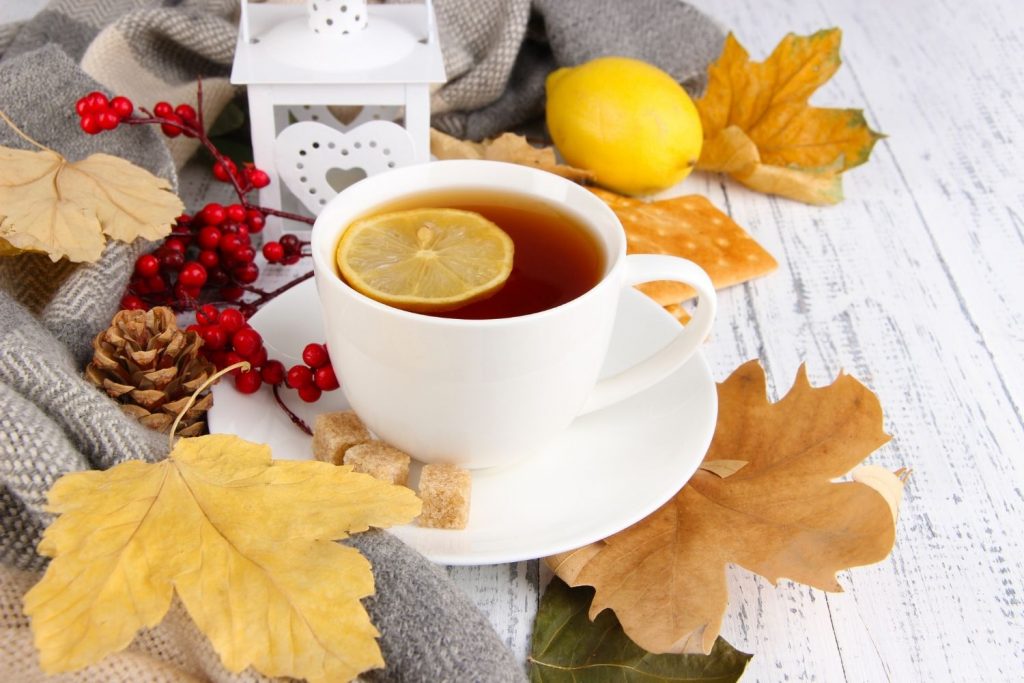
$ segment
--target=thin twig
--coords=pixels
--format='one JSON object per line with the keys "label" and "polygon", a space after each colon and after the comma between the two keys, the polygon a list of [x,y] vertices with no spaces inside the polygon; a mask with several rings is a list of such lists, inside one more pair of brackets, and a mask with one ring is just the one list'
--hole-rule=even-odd
{"label": "thin twig", "polygon": [[245,303],[244,306],[249,306],[255,309],[259,307],[301,283],[309,279],[314,275],[313,271],[310,271],[273,290],[268,291],[248,285],[242,285],[240,286],[243,291],[259,295],[257,299]]}
{"label": "thin twig", "polygon": [[178,426],[183,417],[191,408],[201,393],[212,384],[225,374],[237,368],[242,368],[245,373],[251,371],[251,364],[247,361],[242,361],[224,368],[217,372],[205,381],[190,397],[183,408],[179,411],[171,427],[169,434],[169,447],[173,449],[174,443],[174,436]]}
{"label": "thin twig", "polygon": [[20,137],[31,144],[45,151],[53,151],[53,150],[40,143],[29,136],[18,127],[6,114],[3,110],[0,110],[0,118],[11,127],[12,130]]}
{"label": "thin twig", "polygon": [[314,435],[308,424],[292,411],[284,402],[279,393],[279,385],[275,384],[272,387],[272,393],[278,405],[288,416],[292,422],[309,436]]}

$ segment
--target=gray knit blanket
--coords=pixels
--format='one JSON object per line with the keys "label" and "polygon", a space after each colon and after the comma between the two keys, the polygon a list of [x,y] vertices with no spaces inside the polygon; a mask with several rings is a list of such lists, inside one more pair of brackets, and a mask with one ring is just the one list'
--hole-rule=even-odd
{"label": "gray knit blanket", "polygon": [[[98,263],[75,266],[33,254],[0,259],[0,681],[42,681],[20,599],[46,564],[34,550],[49,519],[44,509],[46,492],[62,474],[89,468],[107,468],[129,459],[158,460],[167,455],[166,439],[125,417],[112,401],[81,379],[91,353],[90,340],[111,321],[137,256],[153,246],[139,241],[133,244],[110,243]],[[92,138],[81,133],[74,110],[75,99],[94,89],[126,95],[139,103],[194,101],[196,76],[203,76],[208,116],[215,115],[235,94],[227,79],[235,40],[237,3],[232,0],[53,0],[37,17],[21,25],[0,27],[0,108],[30,136],[75,161],[98,151],[121,156],[176,183],[176,172],[192,152],[194,142],[178,138],[170,144],[150,128],[127,127]],[[437,0],[436,6],[449,82],[434,95],[435,124],[467,137],[486,137],[534,118],[543,111],[543,78],[557,65],[574,64],[605,53],[634,56],[659,64],[690,88],[700,89],[707,63],[717,55],[723,37],[716,25],[687,5],[670,0]],[[525,675],[482,615],[440,570],[388,534],[370,531],[349,541],[371,559],[378,591],[366,604],[379,631],[387,668],[366,675],[370,681],[520,681]],[[140,635],[130,648],[79,674],[74,680],[264,680],[250,669],[236,675],[224,670],[208,643],[177,604],[161,625]],[[0,145],[24,148],[27,144],[0,123]],[[192,210],[202,204],[202,197],[182,197]]]}

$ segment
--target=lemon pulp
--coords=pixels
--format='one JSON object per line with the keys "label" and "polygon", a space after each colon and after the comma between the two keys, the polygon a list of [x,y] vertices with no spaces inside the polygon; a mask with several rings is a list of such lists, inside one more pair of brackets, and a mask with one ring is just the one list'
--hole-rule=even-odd
{"label": "lemon pulp", "polygon": [[373,299],[400,309],[424,313],[449,311],[493,295],[504,285],[512,270],[514,247],[511,238],[495,224],[477,213],[460,210],[431,208],[384,213],[355,221],[343,233],[336,251],[336,262],[342,276],[352,288]]}

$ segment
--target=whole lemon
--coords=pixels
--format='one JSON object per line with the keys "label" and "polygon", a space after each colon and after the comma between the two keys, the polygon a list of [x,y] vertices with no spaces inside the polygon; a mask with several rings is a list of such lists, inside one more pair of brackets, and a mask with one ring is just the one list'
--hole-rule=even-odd
{"label": "whole lemon", "polygon": [[649,194],[674,185],[691,172],[699,158],[703,138],[699,113],[685,90],[667,73],[643,61],[622,57],[601,57],[578,66],[558,69],[547,77],[547,126],[556,147],[569,164],[595,172],[597,184],[621,193],[635,195]]}

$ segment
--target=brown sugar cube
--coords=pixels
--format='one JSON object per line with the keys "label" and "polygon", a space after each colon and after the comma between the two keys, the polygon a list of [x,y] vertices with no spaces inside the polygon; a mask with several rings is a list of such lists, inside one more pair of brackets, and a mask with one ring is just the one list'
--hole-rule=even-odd
{"label": "brown sugar cube", "polygon": [[352,467],[353,471],[368,474],[379,480],[392,484],[405,485],[408,479],[410,460],[410,455],[381,441],[370,441],[349,448],[344,454],[343,463]]}
{"label": "brown sugar cube", "polygon": [[342,464],[343,457],[346,451],[353,446],[370,441],[372,437],[364,425],[355,413],[351,411],[334,412],[318,414],[314,422],[312,446],[314,457],[318,460],[338,465]]}
{"label": "brown sugar cube", "polygon": [[449,529],[464,529],[468,523],[470,502],[471,477],[468,471],[451,464],[431,464],[423,467],[419,482],[419,495],[422,501],[422,511],[417,520],[420,526]]}

